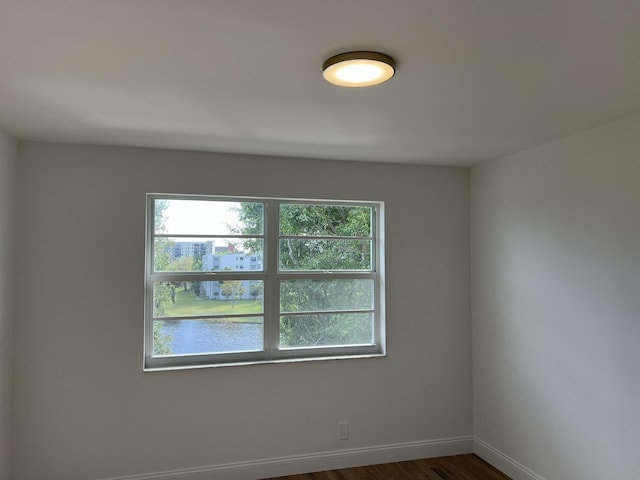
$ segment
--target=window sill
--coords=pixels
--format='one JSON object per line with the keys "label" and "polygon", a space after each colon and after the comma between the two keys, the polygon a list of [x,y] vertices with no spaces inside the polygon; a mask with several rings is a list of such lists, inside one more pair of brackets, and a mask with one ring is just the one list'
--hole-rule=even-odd
{"label": "window sill", "polygon": [[348,355],[343,355],[300,358],[289,358],[277,359],[234,362],[211,364],[194,364],[175,366],[165,366],[155,367],[143,366],[143,372],[156,372],[169,371],[186,370],[210,368],[247,366],[296,363],[320,361],[348,360],[355,359],[382,358],[388,355],[385,353],[376,353],[374,354]]}

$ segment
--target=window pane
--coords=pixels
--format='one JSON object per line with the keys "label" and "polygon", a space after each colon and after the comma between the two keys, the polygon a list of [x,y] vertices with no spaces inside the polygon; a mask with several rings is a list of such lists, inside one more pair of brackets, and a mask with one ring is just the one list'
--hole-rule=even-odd
{"label": "window pane", "polygon": [[263,234],[263,203],[209,200],[155,199],[154,233],[158,234],[187,235],[198,235]]}
{"label": "window pane", "polygon": [[281,239],[279,255],[280,269],[293,271],[316,270],[326,270],[330,271],[347,270],[371,271],[371,240],[321,240],[308,238],[310,239]]}
{"label": "window pane", "polygon": [[280,225],[279,229],[280,235],[305,236],[355,236],[366,237],[371,236],[371,220],[372,208],[360,206],[327,205],[291,204],[280,204]]}
{"label": "window pane", "polygon": [[189,272],[222,270],[237,271],[263,271],[263,240],[259,238],[245,239],[230,238],[200,239],[187,239],[179,237],[161,237],[155,239],[154,252],[154,272]]}
{"label": "window pane", "polygon": [[361,203],[337,200],[313,200],[215,196],[180,194],[148,194],[145,255],[145,370],[192,365],[265,362],[299,358],[310,359],[367,353],[384,354],[382,318],[376,308],[384,302],[382,289],[384,282],[377,264],[384,259],[383,244],[376,238],[377,224],[382,225],[382,203],[365,201]]}
{"label": "window pane", "polygon": [[311,311],[373,309],[373,280],[365,279],[334,279],[332,280],[294,280],[280,282],[280,308],[282,313]]}
{"label": "window pane", "polygon": [[349,345],[371,345],[373,341],[373,313],[348,313],[347,314],[297,315],[283,315],[280,319],[280,343],[281,348],[344,346]]}
{"label": "window pane", "polygon": [[153,356],[236,352],[263,350],[263,317],[236,318],[184,320],[165,320],[155,321],[153,327]]}
{"label": "window pane", "polygon": [[153,317],[158,318],[181,317],[204,315],[226,315],[261,314],[263,310],[263,296],[264,286],[261,280],[227,280],[225,281],[165,282],[155,282],[153,290]]}

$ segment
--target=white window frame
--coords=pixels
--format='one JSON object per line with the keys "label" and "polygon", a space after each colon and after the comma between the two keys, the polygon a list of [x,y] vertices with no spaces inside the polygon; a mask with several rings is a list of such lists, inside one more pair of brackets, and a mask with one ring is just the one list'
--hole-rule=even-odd
{"label": "white window frame", "polygon": [[[384,284],[384,202],[372,201],[250,197],[198,195],[156,194],[147,194],[147,208],[145,254],[145,326],[143,371],[159,370],[317,360],[376,357],[386,356]],[[263,280],[263,343],[264,349],[259,351],[185,355],[153,356],[153,286],[155,282],[170,281],[218,281],[223,280]],[[181,200],[249,202],[263,203],[264,207],[264,235],[218,235],[225,238],[263,237],[263,270],[183,272],[154,272],[154,247],[156,235],[154,226],[155,210],[155,200]],[[280,301],[279,296],[279,286],[281,281],[312,278],[321,279],[372,279],[374,286],[374,304],[372,309],[356,311],[373,313],[373,340],[371,344],[361,345],[284,348],[279,348]],[[372,209],[371,240],[372,244],[371,267],[370,271],[281,271],[278,267],[279,237],[278,218],[280,204],[296,204],[362,206]],[[334,240],[342,238],[355,239],[360,237],[328,237],[313,237]],[[199,235],[209,238],[217,235]],[[182,235],[192,238],[198,235]],[[171,237],[181,236],[166,234]]]}

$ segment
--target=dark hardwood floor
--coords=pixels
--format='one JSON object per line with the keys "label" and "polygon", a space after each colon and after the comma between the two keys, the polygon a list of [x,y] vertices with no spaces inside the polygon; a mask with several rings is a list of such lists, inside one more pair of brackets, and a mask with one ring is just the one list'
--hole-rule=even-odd
{"label": "dark hardwood floor", "polygon": [[511,479],[475,455],[468,454],[445,457],[360,467],[289,476],[274,478],[269,480],[509,480]]}

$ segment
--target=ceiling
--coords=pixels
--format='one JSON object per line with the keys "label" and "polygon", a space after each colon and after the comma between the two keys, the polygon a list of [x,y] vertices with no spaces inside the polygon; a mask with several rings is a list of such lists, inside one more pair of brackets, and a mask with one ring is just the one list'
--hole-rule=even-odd
{"label": "ceiling", "polygon": [[[141,146],[319,158],[467,166],[532,147],[640,111],[640,2],[636,0],[89,0],[0,0],[0,127],[20,139],[63,142]],[[360,89],[335,87],[322,80],[321,65],[328,56],[351,50],[379,50],[396,58],[397,75],[384,85]]]}

